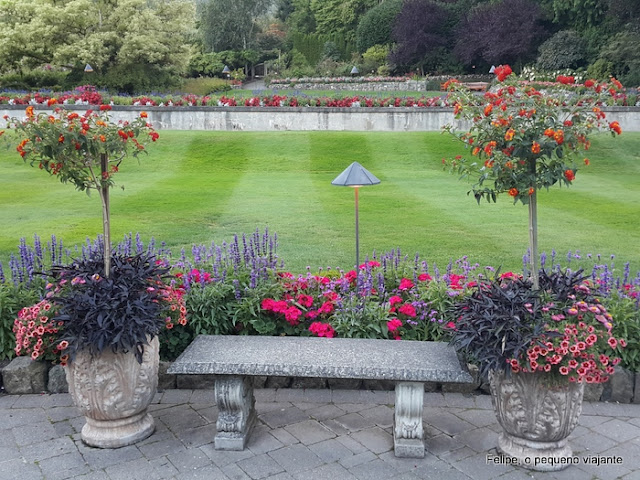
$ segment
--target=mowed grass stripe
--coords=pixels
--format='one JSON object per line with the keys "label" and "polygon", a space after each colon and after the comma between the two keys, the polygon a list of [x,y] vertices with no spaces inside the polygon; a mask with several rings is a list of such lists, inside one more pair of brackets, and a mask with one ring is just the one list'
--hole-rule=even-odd
{"label": "mowed grass stripe", "polygon": [[[381,179],[381,185],[360,189],[360,224],[361,258],[375,250],[379,252],[399,246],[411,257],[417,251],[430,263],[437,261],[439,265],[465,255],[482,264],[501,264],[507,269],[521,269],[521,258],[528,245],[526,207],[512,204],[506,194],[495,204],[478,204],[466,193],[472,185],[442,170],[441,158],[463,151],[460,144],[438,133],[295,132],[162,132],[160,142],[149,147],[150,157],[141,157],[141,164],[129,159],[116,180],[126,188],[112,190],[113,236],[116,240],[127,233],[139,231],[145,240],[152,236],[175,247],[228,239],[235,233],[249,232],[267,226],[280,236],[280,254],[292,271],[328,265],[350,267],[354,260],[354,190],[330,185],[332,180],[355,159]],[[541,250],[557,249],[559,256],[578,249],[585,253],[616,254],[620,261],[631,261],[634,269],[640,268],[640,228],[634,220],[640,210],[640,181],[639,134],[626,134],[612,141],[605,134],[595,138],[589,156],[593,165],[581,168],[575,185],[568,189],[555,188],[540,194],[539,228]],[[0,171],[4,188],[0,189],[0,258],[4,259],[14,250],[21,236],[30,237],[35,231],[43,237],[56,233],[69,245],[101,231],[100,211],[97,194],[90,198],[28,166],[12,151],[0,151]]]}

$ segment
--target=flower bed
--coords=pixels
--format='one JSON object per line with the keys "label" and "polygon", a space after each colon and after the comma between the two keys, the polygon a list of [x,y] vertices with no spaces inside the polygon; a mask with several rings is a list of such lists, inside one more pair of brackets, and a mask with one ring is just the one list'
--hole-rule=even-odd
{"label": "flower bed", "polygon": [[[87,85],[68,92],[38,92],[34,93],[14,92],[0,92],[0,105],[37,105],[51,107],[58,105],[94,105],[164,107],[206,106],[233,107],[238,106],[261,107],[382,107],[450,107],[446,92],[439,96],[395,96],[390,91],[388,96],[374,95],[341,95],[337,92],[335,96],[311,96],[303,93],[295,95],[255,95],[251,97],[230,95],[202,96],[187,94],[150,95],[130,96],[111,95],[106,92],[99,91],[93,86]],[[640,103],[637,90],[630,89],[614,96],[610,104],[614,106],[634,106]],[[579,83],[574,86],[577,90],[585,87]],[[543,89],[544,84],[531,84]]]}
{"label": "flower bed", "polygon": [[[153,241],[147,246],[137,237],[128,236],[116,247],[116,251],[126,255],[151,251],[171,269],[174,277],[169,286],[185,309],[169,316],[160,335],[163,359],[174,359],[199,334],[303,335],[307,336],[425,340],[447,340],[457,320],[452,308],[454,302],[469,296],[478,282],[494,277],[495,268],[472,263],[466,258],[439,267],[418,258],[409,258],[396,250],[368,260],[356,270],[325,269],[299,274],[287,272],[277,255],[277,236],[256,232],[247,236],[236,237],[229,243],[194,246],[191,255],[172,256],[166,248],[158,248]],[[13,322],[22,308],[36,304],[46,291],[46,281],[38,274],[49,266],[65,264],[70,256],[91,258],[101,252],[101,239],[87,243],[74,251],[64,249],[61,242],[54,237],[45,245],[36,235],[32,247],[22,240],[19,253],[10,260],[6,277],[0,264],[0,299],[2,315],[0,319],[0,353],[3,358],[12,357],[15,344]],[[626,339],[627,347],[618,349],[624,368],[640,372],[640,274],[632,276],[627,265],[619,277],[599,258],[594,257],[589,277],[592,287],[613,318],[613,336]],[[19,291],[21,300],[9,309],[5,302]],[[543,267],[552,270],[560,267],[555,257],[551,265],[543,263]],[[34,316],[29,309],[21,317]],[[45,325],[29,325],[31,331]],[[45,347],[36,349],[44,355]]]}

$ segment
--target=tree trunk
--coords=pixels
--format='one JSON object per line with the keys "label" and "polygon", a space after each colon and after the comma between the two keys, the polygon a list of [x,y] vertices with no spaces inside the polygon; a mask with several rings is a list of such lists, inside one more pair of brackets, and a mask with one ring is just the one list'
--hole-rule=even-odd
{"label": "tree trunk", "polygon": [[[101,185],[99,190],[102,206],[103,221],[104,259],[105,277],[110,277],[111,255],[110,226],[109,185]],[[101,181],[105,179],[109,172],[109,163],[107,154],[103,153],[101,156]]]}
{"label": "tree trunk", "polygon": [[529,228],[530,260],[529,262],[531,270],[531,276],[534,290],[539,290],[538,246],[537,223],[537,192],[535,192],[530,195],[529,202]]}

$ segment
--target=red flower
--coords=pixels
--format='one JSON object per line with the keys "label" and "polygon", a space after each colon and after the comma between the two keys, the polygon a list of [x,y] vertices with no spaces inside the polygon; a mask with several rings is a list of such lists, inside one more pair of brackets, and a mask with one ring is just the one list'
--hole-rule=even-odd
{"label": "red flower", "polygon": [[112,107],[109,105],[101,105],[100,107],[100,111],[108,111],[112,110]]}
{"label": "red flower", "polygon": [[423,273],[418,276],[418,280],[422,282],[428,281],[432,280],[432,278],[429,274],[425,273]]}
{"label": "red flower", "polygon": [[564,172],[565,179],[566,178],[569,182],[574,180],[575,178],[575,173],[571,170],[569,169]]}
{"label": "red flower", "polygon": [[159,137],[159,134],[157,132],[153,131],[154,132],[150,132],[149,135],[151,138],[154,143]]}
{"label": "red flower", "polygon": [[512,188],[508,190],[508,195],[512,197],[516,197],[517,196],[519,192],[518,192],[517,188]]}
{"label": "red flower", "polygon": [[540,144],[534,141],[532,144],[531,148],[531,152],[535,154],[539,154],[541,150],[541,148]]}
{"label": "red flower", "polygon": [[500,82],[504,81],[507,77],[513,73],[511,67],[508,65],[501,65],[497,67],[496,67],[494,72],[495,72],[497,78]]}

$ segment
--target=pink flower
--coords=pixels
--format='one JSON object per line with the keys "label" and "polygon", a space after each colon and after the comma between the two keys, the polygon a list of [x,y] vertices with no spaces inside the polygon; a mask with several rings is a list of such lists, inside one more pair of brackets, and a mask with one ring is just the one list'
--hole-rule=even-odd
{"label": "pink flower", "polygon": [[402,321],[396,318],[393,319],[387,322],[387,326],[389,331],[391,332],[395,332],[396,330],[402,326]]}
{"label": "pink flower", "polygon": [[318,322],[313,322],[309,327],[309,331],[315,334],[319,337],[333,338],[335,335],[335,331],[331,325],[326,323]]}
{"label": "pink flower", "polygon": [[411,317],[415,317],[416,315],[416,311],[413,305],[409,304],[405,304],[398,309],[398,312]]}
{"label": "pink flower", "polygon": [[403,278],[400,283],[400,284],[398,288],[400,290],[406,290],[410,289],[414,287],[414,283],[409,279],[405,278]]}
{"label": "pink flower", "polygon": [[400,304],[404,301],[403,300],[400,296],[392,296],[389,300],[390,304],[392,307],[396,305],[396,304]]}

